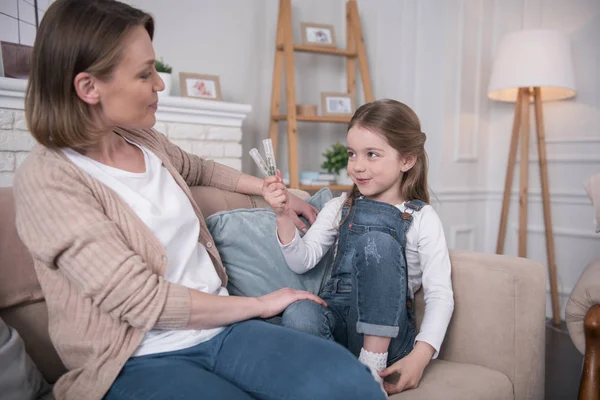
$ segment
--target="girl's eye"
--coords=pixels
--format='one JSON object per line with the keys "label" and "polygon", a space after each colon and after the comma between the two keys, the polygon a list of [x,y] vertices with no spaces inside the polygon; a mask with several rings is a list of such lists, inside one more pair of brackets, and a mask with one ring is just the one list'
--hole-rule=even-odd
{"label": "girl's eye", "polygon": [[140,77],[140,78],[145,80],[149,78],[151,74],[151,71],[150,73],[142,74]]}
{"label": "girl's eye", "polygon": [[379,155],[373,152],[368,152],[367,154],[369,158],[374,158],[378,156]]}
{"label": "girl's eye", "polygon": [[353,152],[349,151],[348,152],[348,156],[349,158],[353,158],[355,154]]}

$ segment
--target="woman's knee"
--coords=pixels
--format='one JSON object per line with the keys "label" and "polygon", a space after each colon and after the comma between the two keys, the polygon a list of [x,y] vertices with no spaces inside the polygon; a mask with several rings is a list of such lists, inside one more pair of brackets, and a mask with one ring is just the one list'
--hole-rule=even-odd
{"label": "woman's knee", "polygon": [[310,300],[299,300],[287,307],[282,316],[281,325],[290,328],[315,335],[320,337],[331,338],[331,332],[328,315],[329,312],[325,307]]}

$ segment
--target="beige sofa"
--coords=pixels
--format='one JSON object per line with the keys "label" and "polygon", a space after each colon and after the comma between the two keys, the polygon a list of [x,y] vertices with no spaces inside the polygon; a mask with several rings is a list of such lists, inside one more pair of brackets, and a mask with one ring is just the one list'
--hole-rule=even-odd
{"label": "beige sofa", "polygon": [[[461,251],[451,251],[455,297],[455,311],[439,359],[433,361],[426,369],[419,388],[393,396],[394,400],[422,400],[443,399],[447,400],[504,399],[542,399],[544,394],[545,270],[541,264],[525,259]],[[46,307],[35,277],[30,257],[17,235],[14,225],[14,206],[11,189],[0,187],[0,317],[17,329],[22,336],[29,354],[49,382],[54,382],[65,370],[48,337]],[[201,194],[204,201],[198,203],[206,217],[220,210],[265,206],[261,199],[204,187],[191,189],[196,197]],[[423,298],[421,290],[416,299],[417,322],[423,318]]]}

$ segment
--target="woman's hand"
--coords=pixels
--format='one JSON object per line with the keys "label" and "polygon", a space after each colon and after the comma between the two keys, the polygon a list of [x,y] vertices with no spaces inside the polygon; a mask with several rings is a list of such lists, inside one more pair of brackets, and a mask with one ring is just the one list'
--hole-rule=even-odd
{"label": "woman's hand", "polygon": [[264,178],[262,188],[262,195],[278,217],[290,214],[289,199],[290,195],[282,179],[280,170],[277,170],[277,175],[273,176],[268,176]]}
{"label": "woman's hand", "polygon": [[321,298],[311,293],[305,291],[288,288],[284,288],[257,298],[261,305],[261,309],[260,318],[269,318],[277,315],[284,311],[289,305],[296,301],[305,299],[313,301],[326,307],[328,305]]}
{"label": "woman's hand", "polygon": [[401,375],[395,384],[384,381],[384,389],[390,396],[408,389],[412,389],[417,387],[422,377],[424,369],[430,361],[435,351],[433,347],[427,343],[418,341],[413,350],[406,356],[380,372],[380,376],[384,378],[395,373]]}
{"label": "woman's hand", "polygon": [[297,228],[303,232],[307,231],[308,227],[300,220],[299,215],[304,216],[309,222],[312,225],[314,222],[318,213],[317,209],[305,201],[302,200],[293,194],[288,192],[289,196],[288,198],[290,218],[293,220],[294,224]]}

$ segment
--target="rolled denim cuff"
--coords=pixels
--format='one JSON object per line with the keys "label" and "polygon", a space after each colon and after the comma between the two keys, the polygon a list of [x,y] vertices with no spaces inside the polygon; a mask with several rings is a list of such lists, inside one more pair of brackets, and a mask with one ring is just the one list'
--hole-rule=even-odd
{"label": "rolled denim cuff", "polygon": [[356,325],[357,332],[360,333],[373,336],[386,337],[394,338],[398,336],[399,331],[399,327],[395,326],[379,325],[362,322],[358,321]]}

